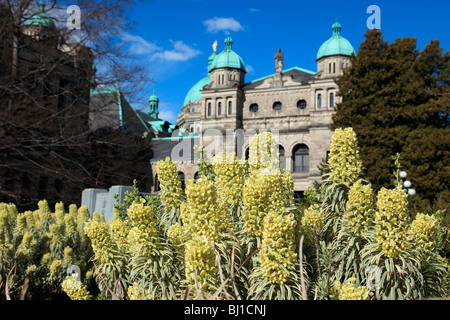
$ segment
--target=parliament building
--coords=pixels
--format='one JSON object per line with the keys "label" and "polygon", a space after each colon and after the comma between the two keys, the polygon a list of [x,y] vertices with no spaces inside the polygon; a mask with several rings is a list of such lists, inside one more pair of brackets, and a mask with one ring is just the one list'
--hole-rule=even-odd
{"label": "parliament building", "polygon": [[[328,155],[332,133],[329,128],[336,105],[342,99],[338,95],[338,87],[335,81],[351,63],[350,57],[356,52],[350,42],[341,35],[342,25],[337,21],[332,26],[332,36],[319,49],[316,57],[317,71],[313,72],[296,66],[285,68],[283,61],[283,53],[281,49],[274,49],[275,55],[274,73],[250,82],[245,82],[246,66],[243,60],[233,48],[233,41],[229,35],[225,40],[223,52],[217,53],[217,42],[213,46],[213,52],[208,61],[208,75],[196,83],[187,94],[176,124],[180,131],[180,138],[178,142],[171,138],[154,139],[155,158],[151,161],[155,184],[154,192],[158,191],[156,171],[156,162],[167,157],[179,141],[187,139],[198,145],[205,133],[212,130],[219,131],[224,135],[233,132],[250,132],[277,131],[281,166],[292,173],[295,183],[294,189],[299,195],[321,178],[318,166]],[[198,168],[194,155],[174,157],[172,151],[172,160],[176,161],[180,176],[186,182],[191,178],[198,178]],[[248,147],[251,136],[247,135],[241,144],[236,143],[236,136],[232,145],[224,145],[228,152],[236,152],[239,158],[248,155]]]}

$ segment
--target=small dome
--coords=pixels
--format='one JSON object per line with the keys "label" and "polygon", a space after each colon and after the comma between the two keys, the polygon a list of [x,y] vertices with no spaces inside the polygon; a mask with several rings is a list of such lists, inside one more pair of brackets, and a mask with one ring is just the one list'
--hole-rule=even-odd
{"label": "small dome", "polygon": [[332,27],[333,33],[332,37],[330,39],[323,43],[318,52],[317,56],[317,60],[327,56],[340,55],[350,56],[355,53],[354,48],[348,40],[341,36],[341,31],[342,27],[340,23],[336,20]]}
{"label": "small dome", "polygon": [[221,68],[229,68],[240,69],[246,72],[246,67],[244,62],[240,56],[232,50],[233,41],[229,35],[225,40],[225,47],[224,51],[219,54],[214,60],[211,65],[210,72],[214,69]]}
{"label": "small dome", "polygon": [[206,77],[193,86],[190,90],[186,96],[183,106],[185,106],[202,98],[201,90],[203,90],[203,86],[210,85],[211,83],[210,77]]}
{"label": "small dome", "polygon": [[41,25],[45,27],[52,28],[56,28],[55,24],[54,19],[50,17],[46,12],[45,14],[45,5],[43,1],[41,0],[38,4],[39,10],[38,8],[38,12],[34,14],[28,19],[24,22],[25,27],[26,26],[37,26]]}
{"label": "small dome", "polygon": [[159,98],[155,95],[155,91],[154,89],[153,94],[149,99],[149,102],[159,102]]}

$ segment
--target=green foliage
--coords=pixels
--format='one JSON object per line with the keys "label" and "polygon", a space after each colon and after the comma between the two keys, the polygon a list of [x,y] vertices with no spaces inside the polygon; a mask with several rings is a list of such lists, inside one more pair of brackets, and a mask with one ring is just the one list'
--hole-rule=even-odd
{"label": "green foliage", "polygon": [[[411,215],[408,209],[408,197],[399,177],[401,166],[400,155],[393,156],[394,168],[390,187],[376,191],[362,172],[362,164],[357,160],[358,142],[350,129],[335,132],[332,142],[334,146],[318,193],[309,188],[299,203],[293,203],[293,181],[289,173],[273,167],[274,161],[253,161],[253,167],[247,169],[246,162],[238,163],[234,155],[218,154],[198,181],[191,180],[183,191],[174,163],[169,160],[160,162],[157,167],[165,197],[142,197],[135,184],[134,191],[126,194],[124,205],[116,205],[114,218],[107,222],[96,212],[91,217],[86,207],[69,206],[69,213],[59,203],[52,213],[45,201],[41,202],[36,212],[18,213],[13,205],[0,204],[1,272],[8,280],[10,296],[18,297],[28,278],[31,284],[27,297],[34,298],[64,291],[70,298],[82,300],[97,298],[111,300],[210,299],[243,300],[262,299],[297,300],[301,299],[340,300],[404,300],[449,296],[448,241],[448,227],[445,223],[445,211]],[[65,270],[71,264],[79,265],[86,280],[79,282],[74,275],[67,277]],[[261,147],[264,139],[259,138],[250,142],[250,147]],[[274,160],[273,146],[268,150],[266,159]],[[342,157],[347,157],[348,165],[342,170]],[[32,290],[39,285],[42,291]]]}
{"label": "green foliage", "polygon": [[362,159],[366,169],[366,177],[373,185],[375,190],[391,186],[390,173],[390,157],[398,153],[403,154],[402,165],[417,192],[417,196],[409,203],[419,211],[440,201],[447,204],[450,202],[450,142],[448,119],[450,100],[449,90],[450,52],[443,53],[438,40],[433,40],[422,50],[416,49],[416,38],[401,38],[389,43],[383,39],[381,31],[372,30],[366,32],[365,39],[361,44],[356,57],[352,58],[352,64],[337,81],[343,101],[337,105],[337,111],[333,118],[332,130],[351,126],[358,136]]}
{"label": "green foliage", "polygon": [[64,204],[58,203],[55,207],[55,211],[51,211],[46,200],[38,202],[38,210],[19,213],[14,204],[0,204],[0,275],[2,280],[0,287],[2,293],[1,298],[9,298],[13,300],[24,299],[66,299],[67,295],[61,290],[61,282],[65,279],[68,267],[76,264],[80,269],[83,282],[93,293],[97,292],[95,284],[89,276],[92,265],[88,262],[92,254],[91,244],[84,232],[84,224],[87,220],[83,220],[82,212],[85,208],[78,209],[74,204],[69,207],[69,212],[65,212]]}

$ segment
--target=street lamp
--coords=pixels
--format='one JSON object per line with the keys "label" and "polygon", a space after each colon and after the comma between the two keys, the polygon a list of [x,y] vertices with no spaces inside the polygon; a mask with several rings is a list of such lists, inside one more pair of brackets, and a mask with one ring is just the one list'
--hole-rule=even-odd
{"label": "street lamp", "polygon": [[407,174],[405,171],[401,171],[399,175],[402,179],[403,181],[403,186],[406,190],[407,188],[408,195],[413,196],[417,193],[416,192],[415,189],[412,188],[412,184],[411,181],[407,180],[405,180],[407,176]]}

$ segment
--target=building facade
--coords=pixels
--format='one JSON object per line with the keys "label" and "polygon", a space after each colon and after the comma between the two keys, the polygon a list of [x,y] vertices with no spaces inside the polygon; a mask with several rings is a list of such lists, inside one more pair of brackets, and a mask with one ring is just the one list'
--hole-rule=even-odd
{"label": "building facade", "polygon": [[[342,100],[338,95],[338,87],[335,81],[351,63],[350,57],[356,53],[350,42],[341,35],[341,25],[336,21],[332,27],[332,36],[319,49],[316,57],[317,71],[313,72],[299,67],[284,68],[283,54],[279,48],[275,55],[274,74],[249,82],[245,81],[246,69],[244,61],[233,49],[233,41],[229,35],[225,40],[225,49],[220,53],[216,53],[216,43],[208,60],[208,76],[194,85],[187,95],[178,118],[177,126],[189,132],[191,137],[200,138],[213,129],[222,133],[244,132],[244,140],[239,144],[237,134],[231,140],[231,144],[223,143],[223,147],[235,152],[240,158],[248,154],[249,141],[253,133],[276,130],[278,139],[281,166],[292,173],[295,183],[295,191],[301,193],[314,185],[321,178],[318,166],[328,155],[332,133],[329,128],[336,104]],[[187,180],[196,176],[195,159],[179,159],[175,157],[181,176]]]}

